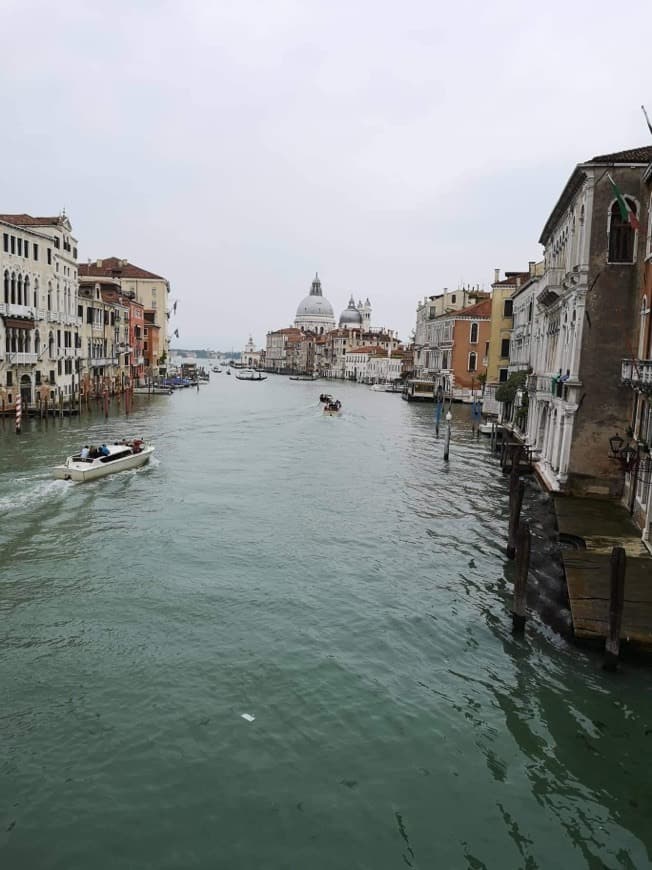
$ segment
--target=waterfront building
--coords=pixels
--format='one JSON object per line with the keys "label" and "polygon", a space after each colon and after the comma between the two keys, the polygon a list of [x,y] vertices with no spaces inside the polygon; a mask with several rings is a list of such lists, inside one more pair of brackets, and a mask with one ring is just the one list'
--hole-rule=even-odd
{"label": "waterfront building", "polygon": [[543,273],[543,261],[538,263],[530,262],[529,278],[512,292],[512,310],[513,322],[510,339],[508,370],[508,376],[520,371],[529,371],[532,366],[534,346],[533,335],[533,328],[535,320],[535,308],[539,287],[539,280]]}
{"label": "waterfront building", "polygon": [[349,348],[345,355],[345,379],[364,383],[371,383],[369,365],[372,357],[385,355],[382,347],[378,345],[372,345]]}
{"label": "waterfront building", "polygon": [[402,349],[392,352],[378,351],[374,353],[370,354],[367,365],[367,383],[385,383],[400,380],[404,373],[404,363],[406,356]]}
{"label": "waterfront building", "polygon": [[481,383],[480,376],[487,366],[487,352],[490,330],[491,300],[486,298],[481,301],[460,310],[455,310],[436,317],[428,325],[428,344],[420,366],[418,378],[431,380],[447,394],[456,399],[469,398],[480,390]]}
{"label": "waterfront building", "polygon": [[106,390],[109,394],[122,391],[128,374],[129,308],[128,300],[123,300],[119,285],[112,283],[101,283],[81,278],[78,293],[78,310],[82,320],[81,334],[82,354],[80,373],[82,388],[84,395],[99,396]]}
{"label": "waterfront building", "polygon": [[414,346],[414,360],[413,369],[416,377],[421,377],[428,374],[429,363],[435,346],[435,328],[434,321],[442,315],[468,307],[476,303],[490,298],[489,293],[480,290],[478,286],[463,286],[452,291],[445,289],[440,293],[425,297],[417,306]]}
{"label": "waterfront building", "polygon": [[[632,394],[621,384],[623,350],[640,313],[649,192],[643,179],[652,157],[652,146],[598,156],[576,166],[544,226],[540,240],[544,247],[544,273],[538,280],[533,331],[534,343],[533,372],[528,379],[529,408],[526,439],[535,451],[537,472],[549,489],[577,494],[619,498],[623,491],[622,466],[609,457],[609,437],[618,431],[625,432],[631,420]],[[621,214],[620,194],[626,214]]]}
{"label": "waterfront building", "polygon": [[265,361],[265,349],[256,349],[256,347],[251,334],[241,354],[241,361],[247,368],[258,368],[263,366]]}
{"label": "waterfront building", "polygon": [[281,373],[288,373],[292,371],[292,365],[295,355],[295,346],[301,334],[301,330],[296,327],[289,327],[268,332],[266,338],[265,361],[266,368],[271,371]]}
{"label": "waterfront building", "polygon": [[51,402],[68,404],[77,396],[79,383],[78,368],[81,351],[79,331],[82,324],[77,311],[77,245],[69,218],[64,213],[51,217],[36,217],[26,214],[0,214],[2,242],[0,249],[0,274],[4,283],[0,300],[0,401],[8,408],[13,407],[17,395],[21,396],[24,408],[45,398]]}
{"label": "waterfront building", "polygon": [[329,301],[323,296],[321,282],[317,273],[315,276],[309,294],[301,300],[297,309],[294,323],[294,327],[306,332],[310,331],[316,334],[324,334],[335,327],[335,321],[332,307]]}
{"label": "waterfront building", "polygon": [[621,345],[621,380],[624,387],[629,393],[631,405],[631,439],[627,438],[627,432],[619,433],[623,440],[623,448],[632,450],[623,462],[626,471],[623,501],[642,532],[642,538],[650,548],[652,544],[652,299],[652,162],[644,172],[643,202],[647,208],[647,228],[642,221],[639,256],[642,260],[642,279],[633,312],[634,321],[628,335],[624,335]]}
{"label": "waterfront building", "polygon": [[111,257],[106,259],[98,259],[79,266],[80,277],[97,280],[109,279],[118,284],[123,294],[134,293],[134,299],[143,305],[146,336],[143,341],[144,366],[148,377],[165,376],[169,350],[168,321],[168,298],[170,291],[169,281],[165,278],[131,263],[125,259]]}

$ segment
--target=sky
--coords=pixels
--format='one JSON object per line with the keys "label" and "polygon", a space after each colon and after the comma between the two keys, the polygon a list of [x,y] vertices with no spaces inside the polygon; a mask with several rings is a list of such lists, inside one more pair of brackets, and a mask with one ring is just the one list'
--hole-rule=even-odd
{"label": "sky", "polygon": [[79,261],[117,255],[169,279],[177,312],[170,322],[183,348],[241,349],[250,334],[264,347],[266,331],[290,325],[316,271],[337,318],[351,295],[372,300],[372,325],[392,328],[408,340],[419,298],[465,283],[489,287],[495,270],[526,270],[528,261],[541,259],[540,232],[575,164],[594,155],[652,143],[639,105],[652,109],[652,77],[647,46],[652,7],[648,0],[631,0],[622,16],[611,0],[549,0],[545,5],[512,0],[438,2],[434,0],[173,0],[67,0],[62,5],[31,0],[3,0],[0,9],[1,156],[0,213],[58,214],[64,207],[79,241]]}

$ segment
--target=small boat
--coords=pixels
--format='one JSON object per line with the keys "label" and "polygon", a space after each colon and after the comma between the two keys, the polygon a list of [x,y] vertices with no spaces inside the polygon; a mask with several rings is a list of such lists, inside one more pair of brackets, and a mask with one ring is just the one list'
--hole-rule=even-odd
{"label": "small boat", "polygon": [[318,378],[318,374],[308,374],[302,375],[289,376],[289,380],[298,381],[313,381]]}
{"label": "small boat", "polygon": [[251,369],[243,369],[237,372],[235,377],[240,380],[253,381],[260,381],[264,380],[268,377],[260,372],[257,372]]}
{"label": "small boat", "polygon": [[170,386],[164,386],[151,385],[147,386],[134,387],[132,392],[136,395],[172,395],[174,391]]}
{"label": "small boat", "polygon": [[323,413],[330,416],[339,416],[341,413],[341,402],[338,400],[328,402],[324,404]]}
{"label": "small boat", "polygon": [[117,472],[142,466],[148,462],[155,448],[139,439],[133,441],[107,445],[108,454],[86,459],[82,459],[81,455],[69,456],[63,464],[54,467],[53,474],[55,478],[83,482],[96,479]]}
{"label": "small boat", "polygon": [[335,400],[333,396],[329,394],[322,393],[321,395],[320,393],[319,401],[322,403],[331,403],[335,402]]}
{"label": "small boat", "polygon": [[230,369],[227,369],[226,372],[227,375],[231,375],[231,373]]}
{"label": "small boat", "polygon": [[217,366],[213,366],[211,370],[212,370],[213,373],[221,373],[221,368]]}

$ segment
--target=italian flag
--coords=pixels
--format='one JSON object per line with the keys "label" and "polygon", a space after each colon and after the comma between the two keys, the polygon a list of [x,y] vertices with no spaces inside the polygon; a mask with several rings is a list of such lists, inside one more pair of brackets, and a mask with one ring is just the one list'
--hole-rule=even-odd
{"label": "italian flag", "polygon": [[634,230],[640,230],[640,225],[636,215],[628,203],[615,183],[612,177],[608,173],[608,177],[618,204],[622,221],[629,223]]}

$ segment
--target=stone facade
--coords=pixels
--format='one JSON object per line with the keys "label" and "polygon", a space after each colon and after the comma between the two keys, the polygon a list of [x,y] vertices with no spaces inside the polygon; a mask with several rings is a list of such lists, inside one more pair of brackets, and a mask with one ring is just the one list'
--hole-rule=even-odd
{"label": "stone facade", "polygon": [[[647,204],[642,177],[652,156],[652,147],[596,157],[576,167],[543,230],[540,241],[545,247],[544,272],[539,280],[535,305],[533,371],[528,381],[529,405],[527,439],[538,453],[537,470],[548,488],[583,495],[621,497],[624,476],[618,463],[609,457],[609,436],[628,427],[631,413],[631,395],[620,385],[624,336],[629,336],[638,313],[642,279],[641,254],[647,222]],[[635,212],[642,228],[636,231],[621,220],[610,175]]]}
{"label": "stone facade", "polygon": [[71,222],[65,214],[54,217],[35,217],[25,214],[0,216],[0,230],[2,237],[0,248],[0,275],[2,279],[0,302],[0,402],[7,408],[13,407],[17,394],[21,396],[24,408],[43,400],[67,404],[77,396],[79,388],[79,362],[82,352],[80,338],[81,321],[77,309],[77,240],[73,237]]}

